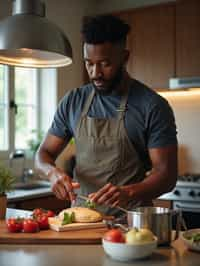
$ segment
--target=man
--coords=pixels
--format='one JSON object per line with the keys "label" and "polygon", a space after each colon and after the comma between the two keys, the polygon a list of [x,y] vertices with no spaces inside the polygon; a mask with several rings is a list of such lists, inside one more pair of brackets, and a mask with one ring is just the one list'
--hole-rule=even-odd
{"label": "man", "polygon": [[[84,43],[83,49],[85,64],[91,83],[71,91],[61,100],[54,118],[52,125],[38,151],[36,157],[36,167],[40,173],[51,181],[53,191],[58,198],[64,200],[68,197],[74,204],[80,204],[76,193],[87,196],[107,213],[111,215],[114,206],[120,206],[129,209],[136,205],[151,205],[153,199],[171,190],[175,185],[177,177],[177,149],[176,128],[173,113],[167,101],[138,81],[131,79],[126,71],[126,64],[130,53],[126,49],[126,37],[130,29],[128,25],[116,17],[107,15],[88,18],[83,25],[82,31]],[[56,167],[55,160],[71,138],[75,137],[76,151],[76,166],[74,170],[74,180],[61,170]]]}

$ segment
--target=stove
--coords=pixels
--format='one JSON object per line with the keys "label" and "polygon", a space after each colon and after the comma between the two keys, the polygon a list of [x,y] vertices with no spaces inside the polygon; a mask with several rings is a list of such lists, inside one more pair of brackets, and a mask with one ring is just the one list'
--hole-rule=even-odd
{"label": "stove", "polygon": [[[178,179],[175,189],[171,192],[174,194],[176,200],[180,200],[192,202],[199,202],[200,204],[200,175],[198,174],[184,174],[186,175],[179,176]],[[200,205],[199,207],[199,213],[200,211]]]}
{"label": "stove", "polygon": [[[178,176],[178,180],[175,187],[171,192],[167,193],[160,197],[161,199],[176,200],[194,202],[199,202],[200,204],[200,174],[183,174],[185,175]],[[199,208],[200,210],[200,205]]]}
{"label": "stove", "polygon": [[200,174],[194,174],[188,173],[178,177],[178,180],[176,185],[174,189],[170,192],[165,194],[160,197],[161,199],[172,200],[173,202],[173,209],[181,211],[186,223],[187,227],[190,228],[196,228],[196,227],[200,228]]}
{"label": "stove", "polygon": [[178,182],[184,182],[191,183],[195,183],[200,185],[200,174],[188,174],[190,173],[178,176]]}

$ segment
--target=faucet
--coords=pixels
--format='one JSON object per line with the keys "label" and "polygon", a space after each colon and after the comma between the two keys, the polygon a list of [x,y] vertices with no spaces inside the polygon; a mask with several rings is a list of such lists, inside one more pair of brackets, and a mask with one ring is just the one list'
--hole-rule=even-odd
{"label": "faucet", "polygon": [[18,159],[23,159],[22,166],[22,171],[20,177],[20,181],[23,182],[23,183],[28,181],[28,179],[34,176],[34,173],[32,169],[28,168],[25,167],[25,165],[26,159],[25,154],[23,150],[18,149],[14,151],[9,154],[9,164],[10,168],[13,168],[13,160]]}
{"label": "faucet", "polygon": [[12,152],[9,154],[9,165],[11,169],[13,165],[13,160],[16,159],[24,158],[23,159],[23,169],[25,165],[25,154],[23,150],[16,150]]}
{"label": "faucet", "polygon": [[24,168],[23,171],[22,177],[21,178],[22,182],[26,182],[32,178],[34,177],[34,173],[33,169],[29,168]]}

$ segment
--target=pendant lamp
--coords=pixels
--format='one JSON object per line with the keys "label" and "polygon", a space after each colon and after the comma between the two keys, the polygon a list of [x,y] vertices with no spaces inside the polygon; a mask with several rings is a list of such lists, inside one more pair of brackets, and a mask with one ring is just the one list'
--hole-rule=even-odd
{"label": "pendant lamp", "polygon": [[65,34],[53,23],[46,18],[45,17],[45,3],[39,0],[13,0],[12,16],[10,16],[0,22],[0,64],[13,65],[13,66],[28,67],[41,68],[60,67],[68,65],[72,63],[72,48]]}

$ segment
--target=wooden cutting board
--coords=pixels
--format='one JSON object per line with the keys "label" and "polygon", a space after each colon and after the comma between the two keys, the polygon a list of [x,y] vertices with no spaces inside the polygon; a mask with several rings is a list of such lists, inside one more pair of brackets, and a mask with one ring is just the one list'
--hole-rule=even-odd
{"label": "wooden cutting board", "polygon": [[63,225],[62,226],[61,220],[57,217],[50,217],[49,220],[49,226],[52,230],[60,232],[64,231],[81,230],[89,229],[100,228],[106,228],[106,226],[104,222],[86,223],[74,223]]}
{"label": "wooden cutting board", "polygon": [[101,243],[101,241],[103,234],[108,230],[104,227],[98,228],[88,228],[73,230],[71,230],[59,232],[51,230],[45,230],[35,233],[11,233],[7,230],[5,221],[0,221],[0,244],[97,244]]}

